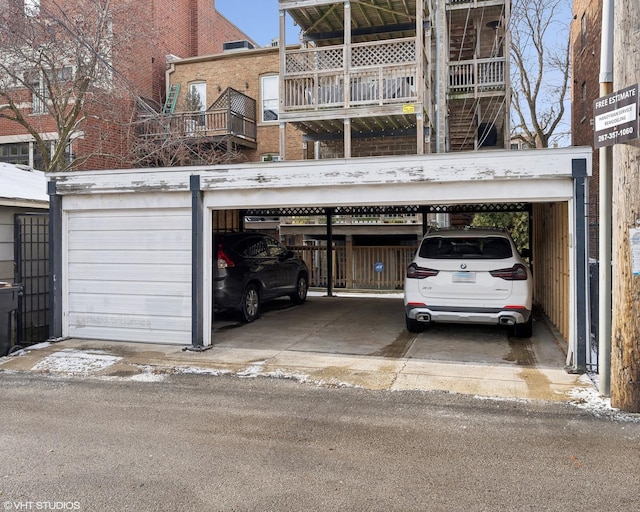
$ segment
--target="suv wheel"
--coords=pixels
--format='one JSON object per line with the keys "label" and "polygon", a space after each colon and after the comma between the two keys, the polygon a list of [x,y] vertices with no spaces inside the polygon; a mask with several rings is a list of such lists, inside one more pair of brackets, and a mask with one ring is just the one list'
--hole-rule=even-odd
{"label": "suv wheel", "polygon": [[412,333],[418,333],[423,332],[425,326],[420,322],[414,319],[412,319],[407,316],[406,317],[406,325],[407,331],[411,332]]}
{"label": "suv wheel", "polygon": [[260,300],[258,288],[255,284],[249,284],[244,291],[241,306],[239,312],[239,318],[241,322],[249,323],[259,318],[260,308]]}
{"label": "suv wheel", "polygon": [[512,331],[513,336],[517,338],[531,338],[533,329],[533,316],[531,313],[527,322],[521,324],[517,324],[513,326]]}
{"label": "suv wheel", "polygon": [[303,304],[306,300],[308,289],[308,281],[306,276],[302,274],[298,276],[296,284],[296,291],[290,295],[291,301],[295,304]]}

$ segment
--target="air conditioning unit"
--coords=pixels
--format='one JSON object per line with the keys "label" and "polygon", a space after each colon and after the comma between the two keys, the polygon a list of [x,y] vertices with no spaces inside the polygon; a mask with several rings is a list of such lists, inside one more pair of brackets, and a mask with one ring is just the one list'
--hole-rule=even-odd
{"label": "air conditioning unit", "polygon": [[252,43],[246,40],[239,40],[235,41],[223,42],[223,52],[253,49],[256,47]]}

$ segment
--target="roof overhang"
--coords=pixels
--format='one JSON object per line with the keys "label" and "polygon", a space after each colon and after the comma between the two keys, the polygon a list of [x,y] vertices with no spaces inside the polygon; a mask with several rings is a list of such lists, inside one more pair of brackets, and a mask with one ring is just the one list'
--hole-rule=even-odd
{"label": "roof overhang", "polygon": [[574,167],[577,160],[590,176],[592,149],[588,147],[515,151],[507,150],[383,157],[275,162],[228,165],[76,172],[51,174],[51,178],[56,184],[56,194],[64,195],[126,194],[137,192],[190,192],[190,176],[200,176],[200,190],[205,193],[205,204],[212,208],[261,208],[308,205],[320,206],[493,203],[518,202],[557,202],[573,199]]}

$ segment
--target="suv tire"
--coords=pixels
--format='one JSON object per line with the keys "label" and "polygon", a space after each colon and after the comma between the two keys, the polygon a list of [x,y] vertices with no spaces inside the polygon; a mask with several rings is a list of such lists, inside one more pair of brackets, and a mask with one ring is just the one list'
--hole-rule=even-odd
{"label": "suv tire", "polygon": [[406,328],[408,332],[413,333],[419,333],[424,331],[425,326],[420,322],[414,319],[412,319],[407,316],[405,316],[406,322]]}
{"label": "suv tire", "polygon": [[512,327],[512,333],[514,337],[519,338],[531,338],[533,330],[533,316],[531,313],[527,322],[521,324],[517,324]]}
{"label": "suv tire", "polygon": [[306,276],[302,274],[300,274],[297,279],[296,284],[296,291],[291,294],[290,298],[293,303],[297,305],[303,304],[306,300],[308,289],[308,280]]}
{"label": "suv tire", "polygon": [[250,283],[246,287],[242,297],[242,301],[238,314],[240,322],[248,323],[252,322],[259,318],[260,310],[260,296],[258,288],[256,284]]}

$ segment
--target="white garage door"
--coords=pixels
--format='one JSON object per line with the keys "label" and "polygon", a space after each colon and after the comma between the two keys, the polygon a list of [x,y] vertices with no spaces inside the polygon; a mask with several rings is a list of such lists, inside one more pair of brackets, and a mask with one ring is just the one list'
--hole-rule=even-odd
{"label": "white garage door", "polygon": [[68,258],[67,307],[69,336],[80,338],[179,344],[189,344],[191,340],[191,211],[183,208],[164,209],[138,209],[69,211],[67,227]]}

